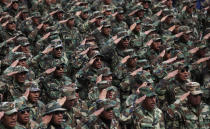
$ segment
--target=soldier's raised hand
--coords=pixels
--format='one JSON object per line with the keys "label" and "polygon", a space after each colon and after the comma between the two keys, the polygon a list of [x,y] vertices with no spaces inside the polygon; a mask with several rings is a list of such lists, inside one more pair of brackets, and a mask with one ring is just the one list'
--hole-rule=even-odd
{"label": "soldier's raised hand", "polygon": [[13,36],[15,37],[12,37],[7,40],[6,39],[6,43],[10,43],[18,36]]}
{"label": "soldier's raised hand", "polygon": [[0,120],[3,118],[4,114],[3,110],[1,113],[0,111]]}
{"label": "soldier's raised hand", "polygon": [[141,97],[137,99],[136,98],[135,104],[137,105],[142,102],[146,99],[146,95],[145,95]]}
{"label": "soldier's raised hand", "polygon": [[129,54],[128,56],[124,57],[121,61],[122,64],[126,63],[129,58],[130,58]]}
{"label": "soldier's raised hand", "polygon": [[42,23],[38,25],[37,28],[38,29],[40,30],[42,28],[43,24],[44,23]]}
{"label": "soldier's raised hand", "polygon": [[99,108],[101,109],[97,110],[93,113],[95,116],[99,116],[104,110],[104,108]]}
{"label": "soldier's raised hand", "polygon": [[103,89],[99,95],[99,99],[101,100],[105,100],[107,95],[107,90],[105,89]]}
{"label": "soldier's raised hand", "polygon": [[130,26],[130,30],[133,31],[135,28],[137,24],[135,23]]}
{"label": "soldier's raised hand", "polygon": [[47,39],[50,35],[52,33],[49,32],[43,36],[42,39],[43,40]]}
{"label": "soldier's raised hand", "polygon": [[44,115],[46,116],[42,117],[42,122],[46,125],[48,125],[52,118],[52,114],[48,115]]}
{"label": "soldier's raised hand", "polygon": [[181,96],[180,95],[180,100],[183,101],[184,100],[189,96],[190,92],[189,90],[188,92],[184,94]]}
{"label": "soldier's raised hand", "polygon": [[96,80],[96,84],[97,84],[102,81],[102,74],[98,76]]}
{"label": "soldier's raised hand", "polygon": [[53,50],[53,48],[50,44],[48,47],[46,47],[44,51],[42,51],[43,54],[47,54]]}
{"label": "soldier's raised hand", "polygon": [[177,38],[181,37],[184,33],[185,32],[181,32],[175,35],[176,39]]}
{"label": "soldier's raised hand", "polygon": [[44,73],[49,74],[50,74],[56,70],[56,67],[52,67],[54,68],[47,69]]}
{"label": "soldier's raised hand", "polygon": [[10,67],[14,67],[18,65],[17,64],[19,63],[19,60],[15,60],[10,66]]}
{"label": "soldier's raised hand", "polygon": [[56,101],[60,104],[59,105],[63,106],[63,104],[64,104],[66,100],[66,96],[65,96],[61,98]]}
{"label": "soldier's raised hand", "polygon": [[24,97],[28,99],[28,98],[30,91],[28,87],[23,95]]}
{"label": "soldier's raised hand", "polygon": [[16,52],[21,46],[22,45],[20,45],[16,46],[16,47],[12,49],[12,52]]}
{"label": "soldier's raised hand", "polygon": [[178,74],[178,70],[175,70],[173,71],[169,73],[168,73],[166,77],[163,78],[165,79],[169,79],[176,76]]}
{"label": "soldier's raised hand", "polygon": [[130,74],[131,76],[135,76],[138,72],[143,70],[143,68],[141,67],[137,69]]}

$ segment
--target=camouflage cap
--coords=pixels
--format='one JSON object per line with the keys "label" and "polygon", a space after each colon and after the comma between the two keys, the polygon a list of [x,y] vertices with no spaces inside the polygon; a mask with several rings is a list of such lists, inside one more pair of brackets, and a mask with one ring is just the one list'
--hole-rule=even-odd
{"label": "camouflage cap", "polygon": [[98,75],[102,74],[104,76],[108,76],[112,75],[112,73],[109,67],[104,67],[98,70]]}
{"label": "camouflage cap", "polygon": [[16,42],[22,46],[26,46],[30,45],[30,44],[27,37],[23,36],[21,36],[17,38]]}
{"label": "camouflage cap", "polygon": [[193,95],[203,94],[203,91],[201,91],[200,86],[201,85],[197,82],[189,82],[185,84],[188,91],[191,91],[189,92]]}
{"label": "camouflage cap", "polygon": [[17,71],[17,73],[26,73],[30,71],[26,68],[22,66],[17,66],[14,68],[14,72]]}
{"label": "camouflage cap", "polygon": [[189,26],[179,26],[178,30],[179,32],[183,32],[188,34],[192,32],[193,31],[191,31]]}
{"label": "camouflage cap", "polygon": [[14,113],[17,113],[17,109],[15,108],[15,104],[12,102],[2,102],[0,105],[0,111],[3,111],[5,115],[10,115]]}
{"label": "camouflage cap", "polygon": [[141,2],[150,2],[151,3],[153,1],[149,0],[144,0]]}
{"label": "camouflage cap", "polygon": [[28,86],[29,86],[29,91],[32,92],[40,91],[40,88],[38,83],[36,82],[38,81],[31,81],[25,84]]}
{"label": "camouflage cap", "polygon": [[103,18],[103,16],[101,12],[100,11],[96,11],[94,12],[93,13],[92,18]]}
{"label": "camouflage cap", "polygon": [[102,9],[104,10],[102,11],[112,11],[112,8],[108,5],[103,5]]}
{"label": "camouflage cap", "polygon": [[124,12],[123,8],[122,7],[118,7],[117,9],[116,7],[116,11],[120,14],[123,14]]}
{"label": "camouflage cap", "polygon": [[140,95],[142,96],[146,95],[146,97],[149,97],[156,96],[156,94],[154,88],[150,86],[146,87],[144,87],[140,88]]}
{"label": "camouflage cap", "polygon": [[29,109],[30,108],[24,101],[20,100],[16,101],[15,102],[15,107],[17,108],[18,112],[20,112],[26,109]]}
{"label": "camouflage cap", "polygon": [[94,50],[93,53],[92,58],[100,57],[104,57],[103,56],[98,50]]}
{"label": "camouflage cap", "polygon": [[76,95],[76,89],[72,87],[67,87],[63,89],[63,96],[66,96],[66,99],[69,100],[73,100],[77,98]]}
{"label": "camouflage cap", "polygon": [[55,45],[53,45],[54,47],[55,48],[63,48],[62,42],[61,39],[55,39],[50,42],[53,42],[51,43]]}
{"label": "camouflage cap", "polygon": [[105,111],[110,110],[112,110],[117,104],[117,102],[113,100],[104,100],[97,105],[98,109],[102,108],[103,106]]}
{"label": "camouflage cap", "polygon": [[127,50],[123,50],[122,52],[124,56],[132,55],[134,53],[134,49],[125,49]]}
{"label": "camouflage cap", "polygon": [[41,17],[41,14],[38,12],[32,12],[31,15],[33,17]]}
{"label": "camouflage cap", "polygon": [[148,72],[143,71],[139,71],[134,78],[135,79],[135,83],[136,81],[139,85],[140,84],[144,82],[151,83],[152,85],[153,81],[151,77],[151,74]]}
{"label": "camouflage cap", "polygon": [[110,82],[108,81],[102,81],[98,83],[97,82],[97,86],[99,90],[102,90],[107,88],[111,86]]}
{"label": "camouflage cap", "polygon": [[106,28],[111,27],[111,23],[108,21],[104,21],[102,24],[103,28]]}
{"label": "camouflage cap", "polygon": [[65,110],[67,109],[63,108],[62,107],[58,102],[54,101],[46,105],[46,110],[44,114],[42,115],[47,115],[57,111],[67,111]]}

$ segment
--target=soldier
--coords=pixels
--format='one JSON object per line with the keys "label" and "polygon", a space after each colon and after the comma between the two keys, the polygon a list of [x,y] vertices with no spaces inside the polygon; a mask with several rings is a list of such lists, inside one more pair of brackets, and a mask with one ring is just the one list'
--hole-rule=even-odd
{"label": "soldier", "polygon": [[[10,128],[14,129],[18,129],[16,125],[17,119],[17,109],[15,108],[15,104],[12,102],[4,102],[2,103],[1,104],[0,109],[1,113],[1,117],[0,118],[1,118],[0,127],[2,129],[6,129]],[[2,116],[3,113],[3,118]]]}
{"label": "soldier", "polygon": [[[125,110],[121,115],[121,120],[124,122],[133,123],[133,128],[140,129],[154,128],[155,129],[165,129],[164,120],[164,116],[162,112],[159,108],[156,107],[156,95],[153,88],[151,86],[145,87],[139,89],[140,91],[140,96],[143,96],[134,100],[133,104],[126,109]],[[141,105],[137,105],[140,103],[141,103]]]}
{"label": "soldier", "polygon": [[[200,89],[200,84],[196,82],[190,82],[186,84],[189,92],[185,94],[178,100],[173,104],[171,105],[167,111],[169,118],[173,121],[173,125],[169,126],[166,127],[171,128],[177,128],[184,129],[197,128],[201,128],[206,129],[210,127],[209,122],[209,109],[210,107],[204,103],[203,103],[201,98],[203,93]],[[187,98],[187,102],[182,100],[186,98]]]}
{"label": "soldier", "polygon": [[16,105],[18,109],[17,118],[17,125],[18,129],[35,129],[38,125],[36,122],[30,119],[30,109],[26,104],[21,102],[21,101],[17,102],[16,101]]}
{"label": "soldier", "polygon": [[25,82],[27,82],[26,78],[26,74],[28,71],[29,70],[24,67],[20,66],[16,66],[13,70],[14,71],[12,71],[5,76],[13,76],[13,78],[11,82],[9,84],[8,81],[5,85],[5,83],[2,83],[0,92],[1,91],[0,93],[3,94],[3,100],[6,101],[11,101],[18,98],[24,93],[25,93],[26,88],[27,88],[25,84]]}
{"label": "soldier", "polygon": [[64,122],[63,119],[63,113],[67,110],[61,107],[62,104],[61,104],[56,101],[54,101],[46,105],[46,110],[44,114],[44,116],[42,122],[37,128],[38,129],[53,129],[58,128],[67,129],[71,129],[71,127]]}
{"label": "soldier", "polygon": [[45,110],[45,104],[40,100],[40,96],[41,88],[40,90],[38,83],[36,81],[32,81],[28,83],[25,85],[29,85],[30,88],[29,89],[28,101],[26,103],[29,108],[30,106],[30,119],[31,119],[39,123],[41,122],[41,118],[43,113]]}
{"label": "soldier", "polygon": [[113,35],[117,34],[119,30],[124,30],[128,29],[128,25],[127,25],[125,21],[124,23],[125,17],[125,11],[124,13],[123,8],[120,8],[120,7],[116,9],[116,13],[117,13],[114,20],[112,22],[111,20],[113,31]]}
{"label": "soldier", "polygon": [[59,63],[59,62],[55,65],[56,66],[50,69],[51,71],[47,74],[52,74],[47,76],[42,80],[41,81],[41,82],[43,86],[43,92],[44,94],[42,96],[42,100],[47,103],[47,102],[58,99],[58,98],[62,96],[62,88],[65,86],[70,86],[72,83],[71,79],[68,77],[64,75],[64,72],[66,68],[65,69],[65,64],[63,63]]}
{"label": "soldier", "polygon": [[103,100],[97,104],[97,108],[99,109],[103,107],[104,107],[104,111],[101,113],[97,119],[96,123],[94,125],[90,125],[90,128],[95,129],[108,129],[106,128],[112,129],[116,129],[121,128],[120,123],[119,125],[119,120],[117,120],[114,114],[113,109],[115,106],[115,101],[107,100]]}
{"label": "soldier", "polygon": [[19,1],[17,0],[12,0],[12,2],[10,6],[8,7],[7,12],[9,12],[10,15],[14,17],[18,14],[19,10]]}
{"label": "soldier", "polygon": [[[64,95],[65,97],[66,95],[66,100],[63,106],[63,107],[68,110],[64,113],[64,119],[67,124],[74,128],[79,128],[81,125],[82,127],[81,123],[85,123],[86,122],[86,118],[88,115],[88,110],[87,106],[85,110],[85,107],[80,107],[76,104],[78,101],[76,96],[75,89],[71,87],[67,87],[63,89]],[[85,111],[86,109],[86,113]]]}

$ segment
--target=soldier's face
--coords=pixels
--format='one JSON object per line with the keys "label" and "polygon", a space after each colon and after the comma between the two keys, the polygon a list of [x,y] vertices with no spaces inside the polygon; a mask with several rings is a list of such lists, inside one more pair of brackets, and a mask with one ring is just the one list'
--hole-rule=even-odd
{"label": "soldier's face", "polygon": [[8,24],[8,29],[14,31],[16,30],[16,24],[13,22]]}
{"label": "soldier's face", "polygon": [[57,15],[58,19],[61,20],[62,20],[64,15],[63,16],[63,12],[58,12]]}
{"label": "soldier's face", "polygon": [[121,44],[123,48],[127,48],[129,45],[130,40],[129,37],[127,37],[125,38],[120,41],[121,43],[119,44]]}
{"label": "soldier's face", "polygon": [[10,115],[4,115],[2,119],[2,122],[5,127],[6,125],[6,128],[12,128],[16,126],[17,118],[17,113],[14,113]]}
{"label": "soldier's face", "polygon": [[111,109],[103,111],[102,115],[105,119],[109,120],[113,120],[112,119],[114,115],[113,116],[113,111],[114,110]]}
{"label": "soldier's face", "polygon": [[201,94],[197,95],[194,95],[190,94],[188,98],[189,103],[193,105],[193,106],[197,106],[200,105],[201,101]]}
{"label": "soldier's face", "polygon": [[106,98],[110,98],[108,99],[112,100],[116,98],[115,95],[115,94],[114,90],[111,90],[107,92],[107,94]]}
{"label": "soldier's face", "polygon": [[30,53],[30,50],[28,45],[26,46],[22,46],[20,47],[20,51],[26,53],[24,54]]}
{"label": "soldier's face", "polygon": [[34,23],[34,24],[39,25],[40,21],[38,17],[33,17],[32,19]]}
{"label": "soldier's face", "polygon": [[101,24],[102,18],[97,18],[95,22],[96,24],[96,25],[100,26]]}
{"label": "soldier's face", "polygon": [[141,10],[137,12],[137,16],[140,18],[142,18],[144,16],[144,12],[145,11]]}
{"label": "soldier's face", "polygon": [[141,25],[139,24],[137,24],[134,30],[134,31],[139,32],[141,29]]}
{"label": "soldier's face", "polygon": [[23,110],[19,112],[18,113],[18,122],[25,125],[26,124],[29,122],[30,110],[31,109],[27,109]]}
{"label": "soldier's face", "polygon": [[144,2],[143,5],[144,8],[147,9],[149,8],[149,4],[151,3],[147,2]]}
{"label": "soldier's face", "polygon": [[42,29],[46,32],[47,31],[47,27],[49,27],[49,24],[45,23],[44,25],[43,23]]}
{"label": "soldier's face", "polygon": [[124,20],[124,15],[122,14],[118,14],[117,17],[118,20],[120,21]]}
{"label": "soldier's face", "polygon": [[108,75],[110,76],[103,76],[103,79],[102,80],[108,81],[112,81],[112,75]]}
{"label": "soldier's face", "polygon": [[104,3],[109,4],[113,1],[111,0],[104,0]]}
{"label": "soldier's face", "polygon": [[62,66],[60,66],[56,68],[55,72],[56,76],[60,76],[59,77],[63,76],[64,72],[64,67]]}
{"label": "soldier's face", "polygon": [[183,38],[186,42],[187,41],[190,39],[190,34],[186,34],[186,32],[183,36]]}
{"label": "soldier's face", "polygon": [[15,1],[12,5],[12,8],[16,10],[19,8],[19,4],[16,2]]}
{"label": "soldier's face", "polygon": [[56,125],[60,125],[63,121],[63,113],[65,112],[61,111],[55,111],[57,112],[53,112],[52,121],[53,124]]}
{"label": "soldier's face", "polygon": [[111,28],[109,27],[104,27],[103,30],[104,35],[109,35],[111,32]]}
{"label": "soldier's face", "polygon": [[64,107],[69,110],[72,109],[72,108],[75,104],[76,103],[76,99],[72,99],[74,100],[66,100],[65,104],[64,102]]}
{"label": "soldier's face", "polygon": [[23,18],[25,20],[29,15],[29,13],[25,12],[23,13],[21,13],[22,20]]}
{"label": "soldier's face", "polygon": [[184,68],[184,69],[179,70],[178,74],[178,78],[182,81],[186,81],[189,77],[189,74],[188,69]]}
{"label": "soldier's face", "polygon": [[112,14],[113,13],[109,10],[107,11],[105,11],[104,14],[106,16],[108,16]]}
{"label": "soldier's face", "polygon": [[129,67],[136,67],[137,63],[137,58],[129,58],[128,61],[129,62],[127,62]]}
{"label": "soldier's face", "polygon": [[59,48],[55,48],[54,53],[55,53],[55,57],[60,58],[62,55],[62,49],[64,48],[61,47],[57,47]]}
{"label": "soldier's face", "polygon": [[69,19],[71,20],[68,20],[67,24],[69,25],[67,26],[74,26],[75,20],[73,19]]}
{"label": "soldier's face", "polygon": [[152,44],[152,48],[157,51],[159,51],[161,46],[161,42],[159,41],[154,42]]}
{"label": "soldier's face", "polygon": [[102,62],[100,57],[96,57],[95,61],[93,63],[93,67],[97,69],[100,69],[102,66]]}
{"label": "soldier's face", "polygon": [[26,73],[22,72],[23,73],[19,73],[15,75],[15,77],[16,81],[20,83],[24,83],[26,79]]}
{"label": "soldier's face", "polygon": [[30,91],[29,96],[29,101],[33,103],[37,103],[37,102],[39,99],[40,95],[40,91],[32,91],[34,92]]}
{"label": "soldier's face", "polygon": [[27,68],[28,67],[25,59],[23,60],[19,60],[18,65],[22,66]]}
{"label": "soldier's face", "polygon": [[82,12],[81,15],[82,19],[87,19],[89,15],[88,16],[88,12]]}
{"label": "soldier's face", "polygon": [[57,0],[51,0],[51,2],[52,4],[56,4],[57,2]]}
{"label": "soldier's face", "polygon": [[165,53],[164,57],[166,60],[171,58],[171,54],[172,53],[168,52],[166,53]]}
{"label": "soldier's face", "polygon": [[172,0],[167,0],[166,3],[166,4],[170,9],[172,6],[172,2],[173,4]]}
{"label": "soldier's face", "polygon": [[152,96],[150,97],[146,97],[146,99],[144,100],[142,105],[146,110],[151,111],[155,108],[156,104],[156,96]]}
{"label": "soldier's face", "polygon": [[45,0],[45,1],[48,5],[51,4],[51,0]]}
{"label": "soldier's face", "polygon": [[166,23],[170,24],[173,19],[173,16],[168,16],[170,17],[166,18]]}

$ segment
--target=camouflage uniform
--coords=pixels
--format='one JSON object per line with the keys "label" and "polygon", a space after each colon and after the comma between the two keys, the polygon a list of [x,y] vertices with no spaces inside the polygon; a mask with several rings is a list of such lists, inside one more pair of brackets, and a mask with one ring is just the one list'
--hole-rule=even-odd
{"label": "camouflage uniform", "polygon": [[[152,112],[145,109],[141,106],[140,106],[133,104],[132,105],[128,107],[122,112],[121,117],[121,121],[132,124],[133,126],[133,128],[140,129],[146,129],[150,128],[157,129],[163,129],[165,128],[164,123],[164,117],[162,112],[159,108],[155,107]],[[153,88],[149,87],[145,87],[147,88],[142,88],[140,89],[141,95],[139,96],[146,95],[146,97],[150,97],[155,95]],[[133,103],[135,103],[135,99],[133,99]]]}
{"label": "camouflage uniform", "polygon": [[[190,103],[186,102],[181,103],[179,99],[173,103],[175,104],[170,105],[167,111],[169,118],[172,122],[173,124],[169,126],[168,124],[167,127],[170,128],[177,128],[184,129],[199,128],[206,129],[210,127],[209,124],[209,120],[210,118],[209,113],[209,109],[210,107],[206,104],[202,102],[200,104],[197,108],[191,105]],[[199,95],[203,93],[200,89],[200,84],[196,82],[191,82],[187,84],[187,89],[189,90],[192,95]]]}
{"label": "camouflage uniform", "polygon": [[[54,101],[46,105],[46,110],[44,115],[52,114],[52,113],[57,111],[61,111],[63,112],[67,110],[63,108],[62,108],[60,104],[59,106],[59,103]],[[41,122],[37,128],[38,129],[54,129],[58,128],[67,129],[72,129],[71,127],[64,122],[63,122],[59,125],[58,125],[55,127],[51,121],[50,123],[46,125],[47,124],[42,123]]]}
{"label": "camouflage uniform", "polygon": [[[21,84],[17,83],[14,78],[12,81],[13,82],[6,84],[8,83],[1,83],[1,87],[0,88],[2,90],[0,90],[4,97],[4,101],[5,100],[11,101],[20,97],[21,95],[22,97],[23,92],[24,94],[27,87],[26,88],[25,84]],[[15,70],[10,72],[14,72],[17,71],[17,75],[19,73],[27,73],[28,71],[29,70],[24,67],[20,66],[17,66],[13,69]],[[27,80],[25,80],[25,82],[26,84]]]}
{"label": "camouflage uniform", "polygon": [[[15,104],[12,102],[5,102],[1,103],[0,109],[1,113],[3,110],[4,114],[5,115],[11,115],[15,113],[17,113],[17,109],[15,108]],[[2,124],[4,123],[0,122],[0,128],[3,129],[7,129],[7,127],[4,127],[6,126]],[[21,129],[16,126],[14,128],[15,129]]]}

